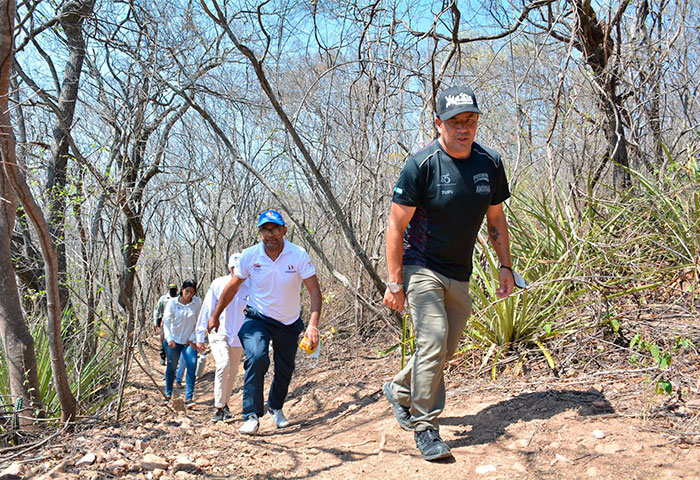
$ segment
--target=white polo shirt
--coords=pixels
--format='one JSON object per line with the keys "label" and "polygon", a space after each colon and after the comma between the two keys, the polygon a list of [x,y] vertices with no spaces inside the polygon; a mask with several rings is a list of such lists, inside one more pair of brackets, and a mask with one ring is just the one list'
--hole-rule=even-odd
{"label": "white polo shirt", "polygon": [[[212,331],[209,335],[210,342],[215,336],[222,335],[226,335],[229,346],[236,347],[240,347],[241,343],[238,337],[238,332],[244,320],[244,316],[243,311],[246,306],[248,291],[248,285],[249,281],[246,281],[239,289],[232,301],[228,304],[220,318],[220,325],[217,332]],[[196,332],[196,342],[203,343],[208,326],[208,322],[220,298],[224,288],[232,278],[230,274],[213,280],[202,303],[202,307],[198,318]]]}
{"label": "white polo shirt", "polygon": [[300,315],[300,297],[302,281],[316,274],[315,268],[311,261],[307,252],[302,248],[290,242],[284,240],[283,250],[274,262],[266,253],[262,242],[246,249],[242,253],[239,264],[234,270],[234,274],[241,279],[249,279],[249,293],[248,304],[264,314],[286,325],[296,322]]}

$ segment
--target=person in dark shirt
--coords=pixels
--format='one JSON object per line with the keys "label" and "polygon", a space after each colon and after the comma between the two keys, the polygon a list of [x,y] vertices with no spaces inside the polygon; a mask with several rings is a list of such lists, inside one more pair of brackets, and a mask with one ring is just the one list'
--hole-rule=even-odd
{"label": "person in dark shirt", "polygon": [[166,365],[166,353],[164,343],[162,320],[165,309],[165,307],[170,299],[178,296],[178,286],[171,282],[168,286],[169,293],[160,297],[154,312],[154,321],[153,326],[154,332],[160,334],[160,349],[161,365]]}
{"label": "person in dark shirt", "polygon": [[504,167],[499,154],[474,141],[481,113],[474,92],[464,85],[446,89],[438,96],[436,124],[439,137],[407,160],[394,190],[386,234],[386,248],[388,279],[384,300],[385,305],[401,313],[407,300],[416,336],[416,351],[403,370],[383,386],[383,393],[393,407],[396,418],[402,428],[414,431],[414,438],[423,458],[433,460],[450,457],[452,452],[439,435],[438,418],[445,406],[444,365],[456,351],[471,310],[469,291],[473,252],[478,233],[485,216],[489,238],[500,262],[498,297],[505,298],[512,292],[514,285],[507,223],[502,204],[510,195]]}

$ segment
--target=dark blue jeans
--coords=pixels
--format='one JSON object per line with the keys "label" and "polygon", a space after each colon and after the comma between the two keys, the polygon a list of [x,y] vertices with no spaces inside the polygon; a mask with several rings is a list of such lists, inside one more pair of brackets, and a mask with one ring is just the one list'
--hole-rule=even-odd
{"label": "dark blue jeans", "polygon": [[253,414],[262,417],[264,413],[263,396],[264,377],[270,365],[269,350],[269,344],[271,339],[273,347],[274,374],[267,401],[268,408],[281,409],[288,392],[289,386],[295,366],[295,360],[298,339],[304,328],[303,320],[299,319],[289,325],[285,325],[273,319],[262,314],[251,307],[247,307],[245,312],[246,318],[238,333],[245,352],[245,372],[243,392],[243,415],[246,419]]}
{"label": "dark blue jeans", "polygon": [[173,385],[178,364],[181,356],[183,360],[187,371],[186,377],[185,400],[191,400],[193,396],[196,368],[197,354],[195,350],[191,348],[185,348],[189,345],[175,343],[175,348],[170,348],[165,341],[164,346],[167,355],[167,359],[165,379],[165,392],[168,397],[172,396]]}

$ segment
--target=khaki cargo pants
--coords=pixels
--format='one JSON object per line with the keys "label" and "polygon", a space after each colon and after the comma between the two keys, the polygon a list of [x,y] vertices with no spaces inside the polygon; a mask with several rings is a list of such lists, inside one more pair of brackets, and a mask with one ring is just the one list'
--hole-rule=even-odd
{"label": "khaki cargo pants", "polygon": [[472,310],[472,303],[469,294],[469,282],[453,280],[426,267],[403,265],[403,280],[416,339],[416,351],[404,368],[393,378],[395,394],[400,404],[410,408],[412,425],[416,431],[423,431],[430,427],[439,429],[438,418],[445,406],[445,387],[443,375],[444,364],[452,357],[459,344],[461,336]]}

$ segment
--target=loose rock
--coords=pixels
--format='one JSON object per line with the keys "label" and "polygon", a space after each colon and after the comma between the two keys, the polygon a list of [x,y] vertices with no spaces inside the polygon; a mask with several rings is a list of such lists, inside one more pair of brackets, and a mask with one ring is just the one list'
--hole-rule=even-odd
{"label": "loose rock", "polygon": [[175,458],[172,468],[174,472],[179,472],[181,471],[190,472],[198,470],[198,466],[188,457],[184,455],[180,455]]}
{"label": "loose rock", "polygon": [[490,464],[486,465],[481,465],[476,467],[475,472],[478,474],[485,474],[495,472],[497,471],[497,469],[494,465]]}
{"label": "loose rock", "polygon": [[155,470],[159,469],[163,471],[166,470],[169,466],[168,462],[163,458],[151,453],[147,453],[142,459],[140,463],[142,469],[147,470]]}
{"label": "loose rock", "polygon": [[186,412],[186,408],[185,406],[184,399],[180,398],[175,398],[171,400],[171,405],[174,410],[178,412]]}
{"label": "loose rock", "polygon": [[26,467],[22,464],[15,462],[10,464],[7,468],[0,473],[0,480],[18,480],[22,478],[26,473]]}
{"label": "loose rock", "polygon": [[96,461],[96,456],[93,452],[89,452],[86,454],[75,463],[75,466],[78,467],[82,466],[91,465]]}

